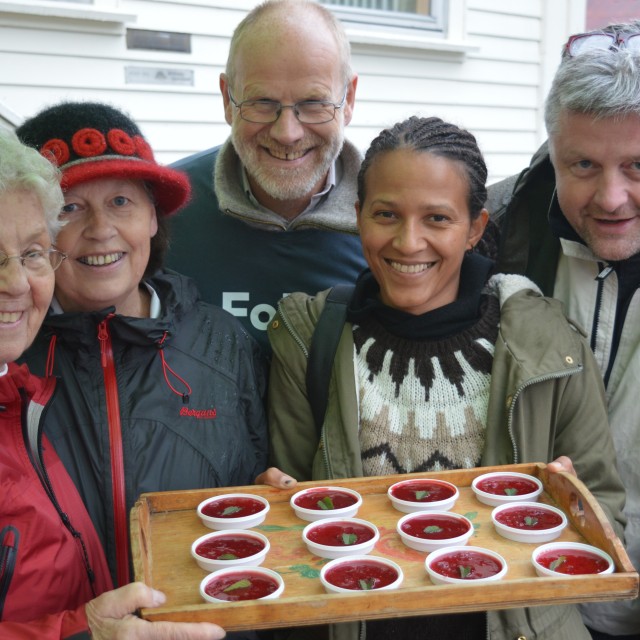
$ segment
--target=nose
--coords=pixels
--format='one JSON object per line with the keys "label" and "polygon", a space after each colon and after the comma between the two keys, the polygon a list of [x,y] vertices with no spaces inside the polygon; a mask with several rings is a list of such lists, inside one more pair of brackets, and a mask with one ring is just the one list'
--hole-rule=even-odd
{"label": "nose", "polygon": [[402,222],[394,239],[393,246],[401,253],[408,255],[414,254],[425,249],[428,245],[425,230],[418,222],[409,219]]}
{"label": "nose", "polygon": [[608,172],[603,172],[599,179],[593,200],[596,205],[605,212],[612,213],[627,203],[629,199],[629,195],[628,186],[626,178],[617,171],[610,171]]}
{"label": "nose", "polygon": [[24,293],[29,291],[30,287],[29,279],[27,271],[19,259],[10,259],[4,267],[0,269],[0,294],[7,293],[13,296],[23,295]]}
{"label": "nose", "polygon": [[299,140],[304,136],[304,126],[297,118],[293,106],[283,106],[278,119],[271,125],[270,134],[273,139],[284,145],[289,145],[293,144]]}
{"label": "nose", "polygon": [[90,211],[87,217],[83,231],[84,236],[93,240],[100,241],[104,241],[108,240],[117,234],[117,230],[110,216],[100,208],[93,207]]}

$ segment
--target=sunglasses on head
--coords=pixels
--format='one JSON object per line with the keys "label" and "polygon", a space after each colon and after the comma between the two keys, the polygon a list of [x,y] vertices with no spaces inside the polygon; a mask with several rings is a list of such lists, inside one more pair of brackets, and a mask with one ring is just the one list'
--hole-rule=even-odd
{"label": "sunglasses on head", "polygon": [[640,53],[640,33],[611,33],[600,31],[596,31],[587,33],[572,35],[565,45],[563,51],[563,57],[568,56],[573,57],[578,56],[587,51],[600,50],[609,50],[623,48]]}

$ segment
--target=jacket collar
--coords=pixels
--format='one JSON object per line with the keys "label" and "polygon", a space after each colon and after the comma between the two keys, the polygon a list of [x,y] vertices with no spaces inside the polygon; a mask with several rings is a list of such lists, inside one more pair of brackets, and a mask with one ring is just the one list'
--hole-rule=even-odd
{"label": "jacket collar", "polygon": [[32,375],[29,370],[26,364],[8,363],[8,373],[0,377],[0,405],[6,409],[11,405],[19,406],[22,402],[21,391],[23,391],[29,399],[33,399],[42,404],[44,404],[49,398],[55,385],[55,379],[50,379],[46,380]]}
{"label": "jacket collar", "polygon": [[98,325],[110,316],[109,327],[114,335],[132,344],[147,345],[158,342],[166,332],[169,338],[175,334],[174,327],[177,321],[190,311],[200,298],[194,283],[190,279],[168,270],[163,270],[144,280],[156,293],[161,303],[161,312],[159,318],[135,318],[116,314],[113,307],[91,312],[55,313],[50,310],[43,324],[42,335],[47,338],[54,334],[69,344],[95,345]]}

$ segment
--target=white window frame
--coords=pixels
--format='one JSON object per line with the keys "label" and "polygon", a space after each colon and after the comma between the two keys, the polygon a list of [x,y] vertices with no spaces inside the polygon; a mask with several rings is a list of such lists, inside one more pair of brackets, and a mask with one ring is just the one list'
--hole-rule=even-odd
{"label": "white window frame", "polygon": [[467,0],[433,0],[431,17],[412,14],[413,24],[407,27],[405,15],[398,12],[398,19],[393,19],[393,12],[340,6],[331,4],[323,4],[329,9],[343,22],[349,39],[352,44],[439,52],[460,59],[470,52],[479,50],[479,47],[469,44],[464,30]]}
{"label": "white window frame", "polygon": [[432,33],[444,33],[446,29],[445,18],[445,10],[449,0],[431,0],[432,11],[430,16],[418,13],[405,13],[388,10],[370,9],[332,4],[328,2],[323,4],[329,8],[346,24],[356,24],[360,26],[364,25],[405,30],[413,30],[428,31]]}

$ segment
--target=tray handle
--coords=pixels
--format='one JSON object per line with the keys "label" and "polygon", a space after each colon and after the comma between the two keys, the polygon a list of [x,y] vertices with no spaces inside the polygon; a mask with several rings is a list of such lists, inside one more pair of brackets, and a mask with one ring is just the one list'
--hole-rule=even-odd
{"label": "tray handle", "polygon": [[149,536],[151,515],[149,503],[143,495],[134,505],[131,510],[130,522],[131,551],[135,577],[136,576],[149,586],[153,586],[152,579],[152,566],[151,549],[148,542]]}
{"label": "tray handle", "polygon": [[627,572],[636,572],[621,542],[604,511],[594,496],[580,479],[566,472],[549,472],[546,467],[540,470],[540,478],[549,494],[565,512],[572,523],[580,532],[589,543],[608,552],[614,560],[618,571]]}

